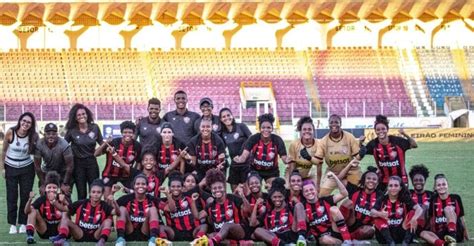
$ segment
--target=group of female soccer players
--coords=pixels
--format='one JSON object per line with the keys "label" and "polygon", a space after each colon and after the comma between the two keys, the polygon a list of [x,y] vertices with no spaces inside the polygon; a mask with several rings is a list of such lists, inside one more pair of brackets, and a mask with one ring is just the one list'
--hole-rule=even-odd
{"label": "group of female soccer players", "polygon": [[[433,245],[453,244],[469,239],[464,219],[463,205],[460,196],[450,193],[447,178],[441,174],[435,175],[433,192],[425,190],[429,172],[424,165],[414,165],[408,174],[405,167],[405,150],[418,147],[416,142],[401,130],[402,137],[388,135],[389,124],[385,116],[377,116],[374,126],[376,137],[365,146],[350,133],[341,129],[341,118],[335,114],[329,118],[329,133],[320,140],[315,138],[315,127],[310,117],[302,117],[296,125],[301,137],[290,144],[288,154],[283,140],[273,132],[274,117],[266,113],[258,118],[260,132],[252,135],[246,125],[234,121],[231,110],[224,108],[219,113],[220,126],[214,129],[212,120],[200,119],[199,134],[184,144],[175,137],[173,123],[160,124],[160,138],[143,150],[133,137],[137,128],[132,122],[121,123],[122,138],[105,140],[95,152],[95,156],[106,154],[106,165],[101,179],[94,180],[89,186],[88,197],[72,203],[69,196],[62,193],[59,175],[53,171],[46,174],[43,194],[37,200],[32,192],[25,208],[27,216],[27,243],[35,243],[34,231],[42,238],[49,238],[57,245],[64,245],[71,236],[76,241],[96,242],[104,246],[113,228],[117,234],[116,245],[124,245],[128,241],[148,241],[148,245],[167,245],[174,241],[192,241],[194,245],[250,244],[254,241],[262,241],[270,245],[283,245],[293,243],[304,245],[311,241],[321,244],[361,244],[374,237],[380,243],[409,245],[417,237]],[[367,154],[374,156],[377,167],[369,167],[363,174],[358,162]],[[286,166],[286,175],[282,179],[279,167],[280,159]],[[407,190],[410,177],[413,190]],[[231,184],[231,192],[227,188],[227,183]],[[119,191],[125,194],[116,198]],[[323,161],[327,164],[323,173]]]}

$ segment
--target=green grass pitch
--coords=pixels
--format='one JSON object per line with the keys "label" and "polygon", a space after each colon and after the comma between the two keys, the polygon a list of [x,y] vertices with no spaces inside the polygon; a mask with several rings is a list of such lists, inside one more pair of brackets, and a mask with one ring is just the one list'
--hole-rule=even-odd
{"label": "green grass pitch", "polygon": [[[427,182],[427,189],[433,188],[433,176],[438,173],[444,173],[447,175],[451,193],[458,193],[462,198],[465,211],[465,220],[469,230],[471,238],[473,237],[474,229],[474,199],[473,185],[474,169],[471,169],[470,165],[474,165],[474,143],[453,142],[451,143],[419,143],[419,148],[407,151],[407,170],[412,165],[422,163],[426,165],[430,171],[430,177]],[[5,180],[0,181],[0,245],[8,245],[12,244],[19,245],[25,245],[25,234],[11,235],[8,234],[8,227],[6,213],[6,201]],[[366,156],[362,162],[362,167],[364,171],[367,166],[374,163],[373,156]],[[115,233],[113,233],[109,241],[108,245],[114,245],[111,241],[115,239]],[[99,159],[100,166],[103,167],[104,156]],[[50,244],[46,241],[38,240],[38,244]],[[142,245],[145,243],[138,243],[132,244],[130,243],[126,245]],[[189,243],[182,242],[174,245],[185,245]],[[280,167],[282,173],[284,169],[283,166]],[[73,245],[78,245],[74,242]],[[470,243],[474,244],[472,240]]]}

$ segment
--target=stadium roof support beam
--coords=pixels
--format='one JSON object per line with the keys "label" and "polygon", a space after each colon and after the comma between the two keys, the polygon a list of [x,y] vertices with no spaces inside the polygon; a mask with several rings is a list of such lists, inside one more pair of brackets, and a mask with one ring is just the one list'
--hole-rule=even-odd
{"label": "stadium roof support beam", "polygon": [[103,22],[117,7],[121,4],[105,3],[99,3],[98,6],[97,19],[99,22]]}
{"label": "stadium roof support beam", "polygon": [[31,13],[35,8],[39,6],[39,4],[35,3],[27,4],[29,3],[21,3],[17,5],[19,7],[16,19],[18,21],[23,22],[23,19]]}
{"label": "stadium roof support beam", "polygon": [[474,1],[474,0],[468,0],[464,6],[463,6],[459,12],[459,13],[466,21],[467,19],[471,20],[470,17],[473,11]]}
{"label": "stadium roof support beam", "polygon": [[245,5],[242,3],[233,3],[235,4],[231,4],[228,14],[227,18],[230,20],[234,20],[234,19],[239,13],[243,7]]}
{"label": "stadium roof support beam", "polygon": [[420,1],[416,1],[415,3],[412,7],[409,13],[409,14],[412,18],[416,19],[422,15],[425,10],[427,5],[432,1],[430,0],[418,0]]}
{"label": "stadium roof support beam", "polygon": [[156,3],[153,3],[151,8],[150,15],[150,19],[153,23],[156,22],[157,17],[162,15],[165,10],[165,7],[166,3],[160,2]]}
{"label": "stadium roof support beam", "polygon": [[142,9],[144,6],[145,8],[145,4],[141,3],[127,3],[123,18],[125,21],[129,22],[132,17],[136,15],[136,13]]}
{"label": "stadium roof support beam", "polygon": [[291,2],[285,3],[280,13],[280,18],[282,19],[286,19],[293,11],[295,6],[298,2],[299,1],[292,0]]}
{"label": "stadium roof support beam", "polygon": [[70,10],[68,19],[71,21],[73,21],[81,15],[86,12],[90,5],[89,3],[71,3],[70,6]]}
{"label": "stadium roof support beam", "polygon": [[393,23],[391,19],[387,19],[383,21],[377,23],[373,23],[369,21],[364,19],[360,21],[365,25],[366,31],[367,29],[370,33],[370,38],[372,45],[371,45],[373,49],[377,49],[377,48],[381,47],[381,40],[380,35],[383,35],[381,31]]}
{"label": "stadium roof support beam", "polygon": [[321,28],[321,49],[328,49],[328,47],[332,47],[332,40],[336,32],[336,27],[340,25],[340,23],[338,19],[335,19],[328,23],[319,23],[319,24]]}
{"label": "stadium roof support beam", "polygon": [[391,0],[388,4],[383,13],[383,17],[384,16],[389,19],[391,19],[399,12],[402,7],[404,0]]}
{"label": "stadium roof support beam", "polygon": [[443,2],[442,0],[436,9],[434,13],[438,18],[442,18],[450,11],[451,7],[456,1],[457,0],[444,0]]}
{"label": "stadium roof support beam", "polygon": [[364,19],[373,11],[376,6],[378,2],[378,0],[365,0],[367,1],[363,1],[362,5],[359,10],[357,14],[358,18],[363,19]]}
{"label": "stadium roof support beam", "polygon": [[54,11],[58,4],[52,3],[45,3],[44,6],[44,10],[42,19],[44,24],[45,23],[55,14],[55,11]]}
{"label": "stadium roof support beam", "polygon": [[258,20],[262,19],[265,15],[267,13],[268,9],[270,3],[268,2],[262,2],[258,4],[256,9],[255,10],[254,14],[254,18]]}
{"label": "stadium roof support beam", "polygon": [[414,19],[414,23],[421,29],[424,34],[424,38],[425,40],[423,42],[425,47],[432,48],[434,32],[435,29],[439,27],[443,24],[443,20],[441,19],[436,19],[429,22],[424,22],[420,20],[416,19]]}
{"label": "stadium roof support beam", "polygon": [[192,4],[190,3],[179,3],[178,6],[176,14],[176,19],[182,21],[184,17],[185,17],[191,12],[192,8]]}
{"label": "stadium roof support beam", "polygon": [[332,10],[331,17],[333,17],[335,19],[339,19],[349,8],[351,1],[349,0],[341,0],[343,1],[338,1],[335,6],[333,12]]}
{"label": "stadium roof support beam", "polygon": [[204,22],[206,20],[210,17],[215,13],[217,12],[217,11],[221,6],[220,4],[214,3],[206,3],[203,8],[202,14],[202,18]]}

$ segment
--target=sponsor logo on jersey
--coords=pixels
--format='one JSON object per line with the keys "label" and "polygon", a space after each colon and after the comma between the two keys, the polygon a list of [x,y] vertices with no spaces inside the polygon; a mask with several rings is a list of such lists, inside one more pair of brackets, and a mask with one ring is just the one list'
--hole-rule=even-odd
{"label": "sponsor logo on jersey", "polygon": [[216,223],[214,223],[214,228],[217,229],[221,229],[225,223],[234,223],[234,220],[233,219],[226,222]]}
{"label": "sponsor logo on jersey", "polygon": [[79,227],[89,230],[95,230],[99,228],[101,226],[98,224],[87,223],[80,220],[79,223]]}
{"label": "sponsor logo on jersey", "polygon": [[325,215],[318,219],[314,219],[314,220],[310,222],[310,226],[313,226],[321,224],[325,222],[329,221],[328,215],[326,213]]}
{"label": "sponsor logo on jersey", "polygon": [[130,218],[131,222],[139,223],[143,223],[144,222],[146,218],[141,216],[138,216],[130,215]]}
{"label": "sponsor logo on jersey", "polygon": [[93,132],[89,132],[88,135],[91,139],[94,139],[95,137],[95,133]]}
{"label": "sponsor logo on jersey", "polygon": [[170,216],[172,219],[180,217],[184,217],[190,215],[192,214],[190,213],[192,213],[190,209],[187,209],[187,210],[175,212],[174,213],[170,213]]}
{"label": "sponsor logo on jersey", "polygon": [[254,164],[258,166],[267,167],[271,167],[273,166],[273,162],[271,161],[258,160],[254,159]]}
{"label": "sponsor logo on jersey", "polygon": [[370,210],[367,209],[359,206],[357,203],[354,209],[355,211],[367,216],[370,216]]}
{"label": "sponsor logo on jersey", "polygon": [[381,167],[396,167],[400,165],[398,160],[394,160],[396,161],[380,161],[379,164]]}
{"label": "sponsor logo on jersey", "polygon": [[400,225],[402,223],[403,219],[401,218],[399,219],[389,219],[388,222],[389,225]]}
{"label": "sponsor logo on jersey", "polygon": [[184,117],[183,119],[184,123],[188,124],[190,122],[190,118],[188,117]]}
{"label": "sponsor logo on jersey", "polygon": [[447,218],[444,216],[440,217],[436,217],[435,219],[435,223],[438,224],[447,223]]}

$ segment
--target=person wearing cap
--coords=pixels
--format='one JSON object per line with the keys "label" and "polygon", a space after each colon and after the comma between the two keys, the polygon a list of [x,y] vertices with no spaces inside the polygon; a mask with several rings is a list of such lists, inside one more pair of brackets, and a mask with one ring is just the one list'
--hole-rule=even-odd
{"label": "person wearing cap", "polygon": [[171,123],[174,129],[175,137],[183,143],[188,143],[190,139],[198,133],[194,128],[194,122],[201,117],[195,112],[189,111],[187,108],[187,103],[188,101],[186,92],[179,90],[174,95],[174,100],[176,105],[176,109],[172,111],[168,112],[164,115],[163,120]]}
{"label": "person wearing cap", "polygon": [[143,149],[153,149],[154,152],[156,148],[156,141],[160,134],[162,125],[165,121],[160,118],[161,107],[161,103],[159,99],[155,98],[151,98],[148,102],[148,108],[147,106],[148,113],[148,117],[142,117],[138,118],[136,122],[137,128],[135,137],[141,144]]}
{"label": "person wearing cap", "polygon": [[36,173],[39,179],[39,183],[41,188],[40,190],[44,190],[45,182],[44,184],[46,172],[55,171],[60,174],[61,180],[60,187],[64,194],[70,195],[71,178],[74,166],[74,160],[72,151],[70,146],[65,139],[58,137],[58,127],[53,123],[48,123],[44,128],[44,137],[39,140],[36,144],[36,148],[34,156],[34,164]]}
{"label": "person wearing cap", "polygon": [[200,100],[199,104],[202,115],[199,119],[196,120],[194,124],[194,128],[195,132],[199,132],[200,130],[200,124],[203,118],[204,119],[210,119],[212,122],[212,128],[213,132],[217,132],[216,133],[220,131],[220,124],[219,117],[215,115],[212,113],[213,109],[213,103],[211,99],[207,97],[205,97]]}

